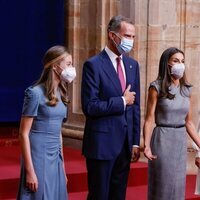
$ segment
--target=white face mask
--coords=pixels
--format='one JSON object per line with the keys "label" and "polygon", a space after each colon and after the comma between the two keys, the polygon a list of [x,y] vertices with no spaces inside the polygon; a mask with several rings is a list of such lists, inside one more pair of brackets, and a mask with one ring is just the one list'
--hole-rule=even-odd
{"label": "white face mask", "polygon": [[176,64],[171,67],[171,73],[174,77],[178,79],[182,78],[185,70],[185,65],[182,63],[178,64]]}
{"label": "white face mask", "polygon": [[130,39],[124,38],[125,37],[121,38],[121,42],[120,43],[117,47],[117,48],[119,52],[119,53],[124,54],[122,53],[127,53],[131,51],[133,47],[133,43],[134,41]]}
{"label": "white face mask", "polygon": [[120,54],[127,53],[129,53],[132,49],[134,45],[134,41],[133,39],[129,39],[124,37],[122,37],[115,33],[121,40],[119,44],[116,44],[116,43],[113,39],[114,44],[115,44],[118,51]]}
{"label": "white face mask", "polygon": [[60,76],[63,81],[70,83],[74,80],[76,76],[76,72],[75,67],[73,67],[71,66],[66,68],[62,71]]}

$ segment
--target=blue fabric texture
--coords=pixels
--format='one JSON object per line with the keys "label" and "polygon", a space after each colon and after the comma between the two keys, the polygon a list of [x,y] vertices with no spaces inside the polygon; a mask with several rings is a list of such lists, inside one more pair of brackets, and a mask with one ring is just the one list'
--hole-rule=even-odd
{"label": "blue fabric texture", "polygon": [[67,200],[67,193],[65,176],[63,166],[63,159],[61,153],[61,145],[60,141],[62,121],[66,116],[66,107],[62,102],[58,91],[57,96],[59,100],[57,105],[53,107],[46,104],[47,100],[44,94],[44,89],[41,85],[33,87],[29,87],[25,92],[24,104],[22,114],[24,116],[34,117],[33,123],[30,132],[30,140],[31,154],[34,167],[38,180],[39,184],[38,190],[34,193],[28,190],[25,185],[26,175],[24,167],[23,160],[22,161],[21,171],[20,186],[17,200]]}

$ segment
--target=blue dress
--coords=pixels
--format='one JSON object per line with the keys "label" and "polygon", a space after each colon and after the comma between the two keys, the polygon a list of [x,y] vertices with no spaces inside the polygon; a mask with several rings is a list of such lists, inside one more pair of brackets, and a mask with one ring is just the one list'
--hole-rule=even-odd
{"label": "blue dress", "polygon": [[22,116],[27,116],[34,117],[33,123],[31,128],[29,137],[30,139],[30,145],[32,160],[35,172],[38,179],[38,189],[36,192],[32,192],[25,186],[26,182],[26,175],[23,162],[23,158],[22,160],[20,182],[17,200],[66,200],[68,199],[67,195],[66,182],[63,166],[63,159],[61,153],[61,144],[60,139],[62,123],[63,120],[66,116],[67,111],[65,106],[61,100],[59,92],[57,94],[59,101],[56,106],[50,106],[46,105],[47,99],[44,94],[44,88],[41,84],[33,87],[26,88],[25,94]]}

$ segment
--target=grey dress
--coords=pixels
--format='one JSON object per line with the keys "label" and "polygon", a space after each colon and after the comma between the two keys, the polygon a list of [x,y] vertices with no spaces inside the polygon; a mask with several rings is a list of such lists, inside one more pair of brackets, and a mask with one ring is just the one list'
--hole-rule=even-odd
{"label": "grey dress", "polygon": [[29,116],[34,117],[33,123],[31,128],[29,137],[30,141],[31,154],[34,168],[39,184],[37,192],[32,192],[26,188],[25,184],[26,180],[26,175],[24,167],[23,160],[22,161],[20,183],[17,200],[66,200],[67,196],[66,181],[63,166],[63,159],[61,155],[61,144],[60,139],[62,122],[66,115],[66,109],[65,105],[61,101],[59,93],[57,93],[59,100],[58,104],[53,107],[46,104],[47,100],[44,94],[44,87],[39,85],[34,87],[29,87],[25,92],[25,96],[23,108],[22,116]]}
{"label": "grey dress", "polygon": [[[184,127],[179,128],[165,127],[165,125],[185,125],[185,119],[188,113],[189,109],[190,100],[189,99],[191,87],[186,87],[185,85],[183,92],[180,92],[180,87],[170,86],[171,93],[175,94],[175,98],[172,100],[165,98],[158,98],[155,114],[155,123],[162,126],[156,126],[153,131],[151,142],[151,149],[153,155],[157,155],[157,160],[149,161],[148,166],[148,200],[184,200],[185,198],[186,167],[187,143],[186,132],[186,128]],[[160,92],[160,81],[156,80],[150,84],[150,87],[154,87],[157,91],[159,95]]]}

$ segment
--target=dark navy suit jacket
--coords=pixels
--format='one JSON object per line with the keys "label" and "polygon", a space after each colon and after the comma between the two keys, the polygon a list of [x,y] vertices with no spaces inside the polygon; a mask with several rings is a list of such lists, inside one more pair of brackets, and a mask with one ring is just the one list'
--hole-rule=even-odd
{"label": "dark navy suit jacket", "polygon": [[123,61],[126,73],[126,85],[131,84],[131,91],[136,91],[136,98],[134,104],[125,108],[122,97],[123,95],[119,79],[112,63],[105,50],[104,50],[99,54],[89,59],[85,62],[83,67],[82,82],[81,95],[82,109],[86,117],[86,121],[83,142],[83,154],[88,158],[94,159],[109,160],[115,158],[120,152],[127,136],[128,140],[129,150],[131,151],[133,145],[139,145],[140,141],[140,89],[139,66],[136,60],[123,55]]}

